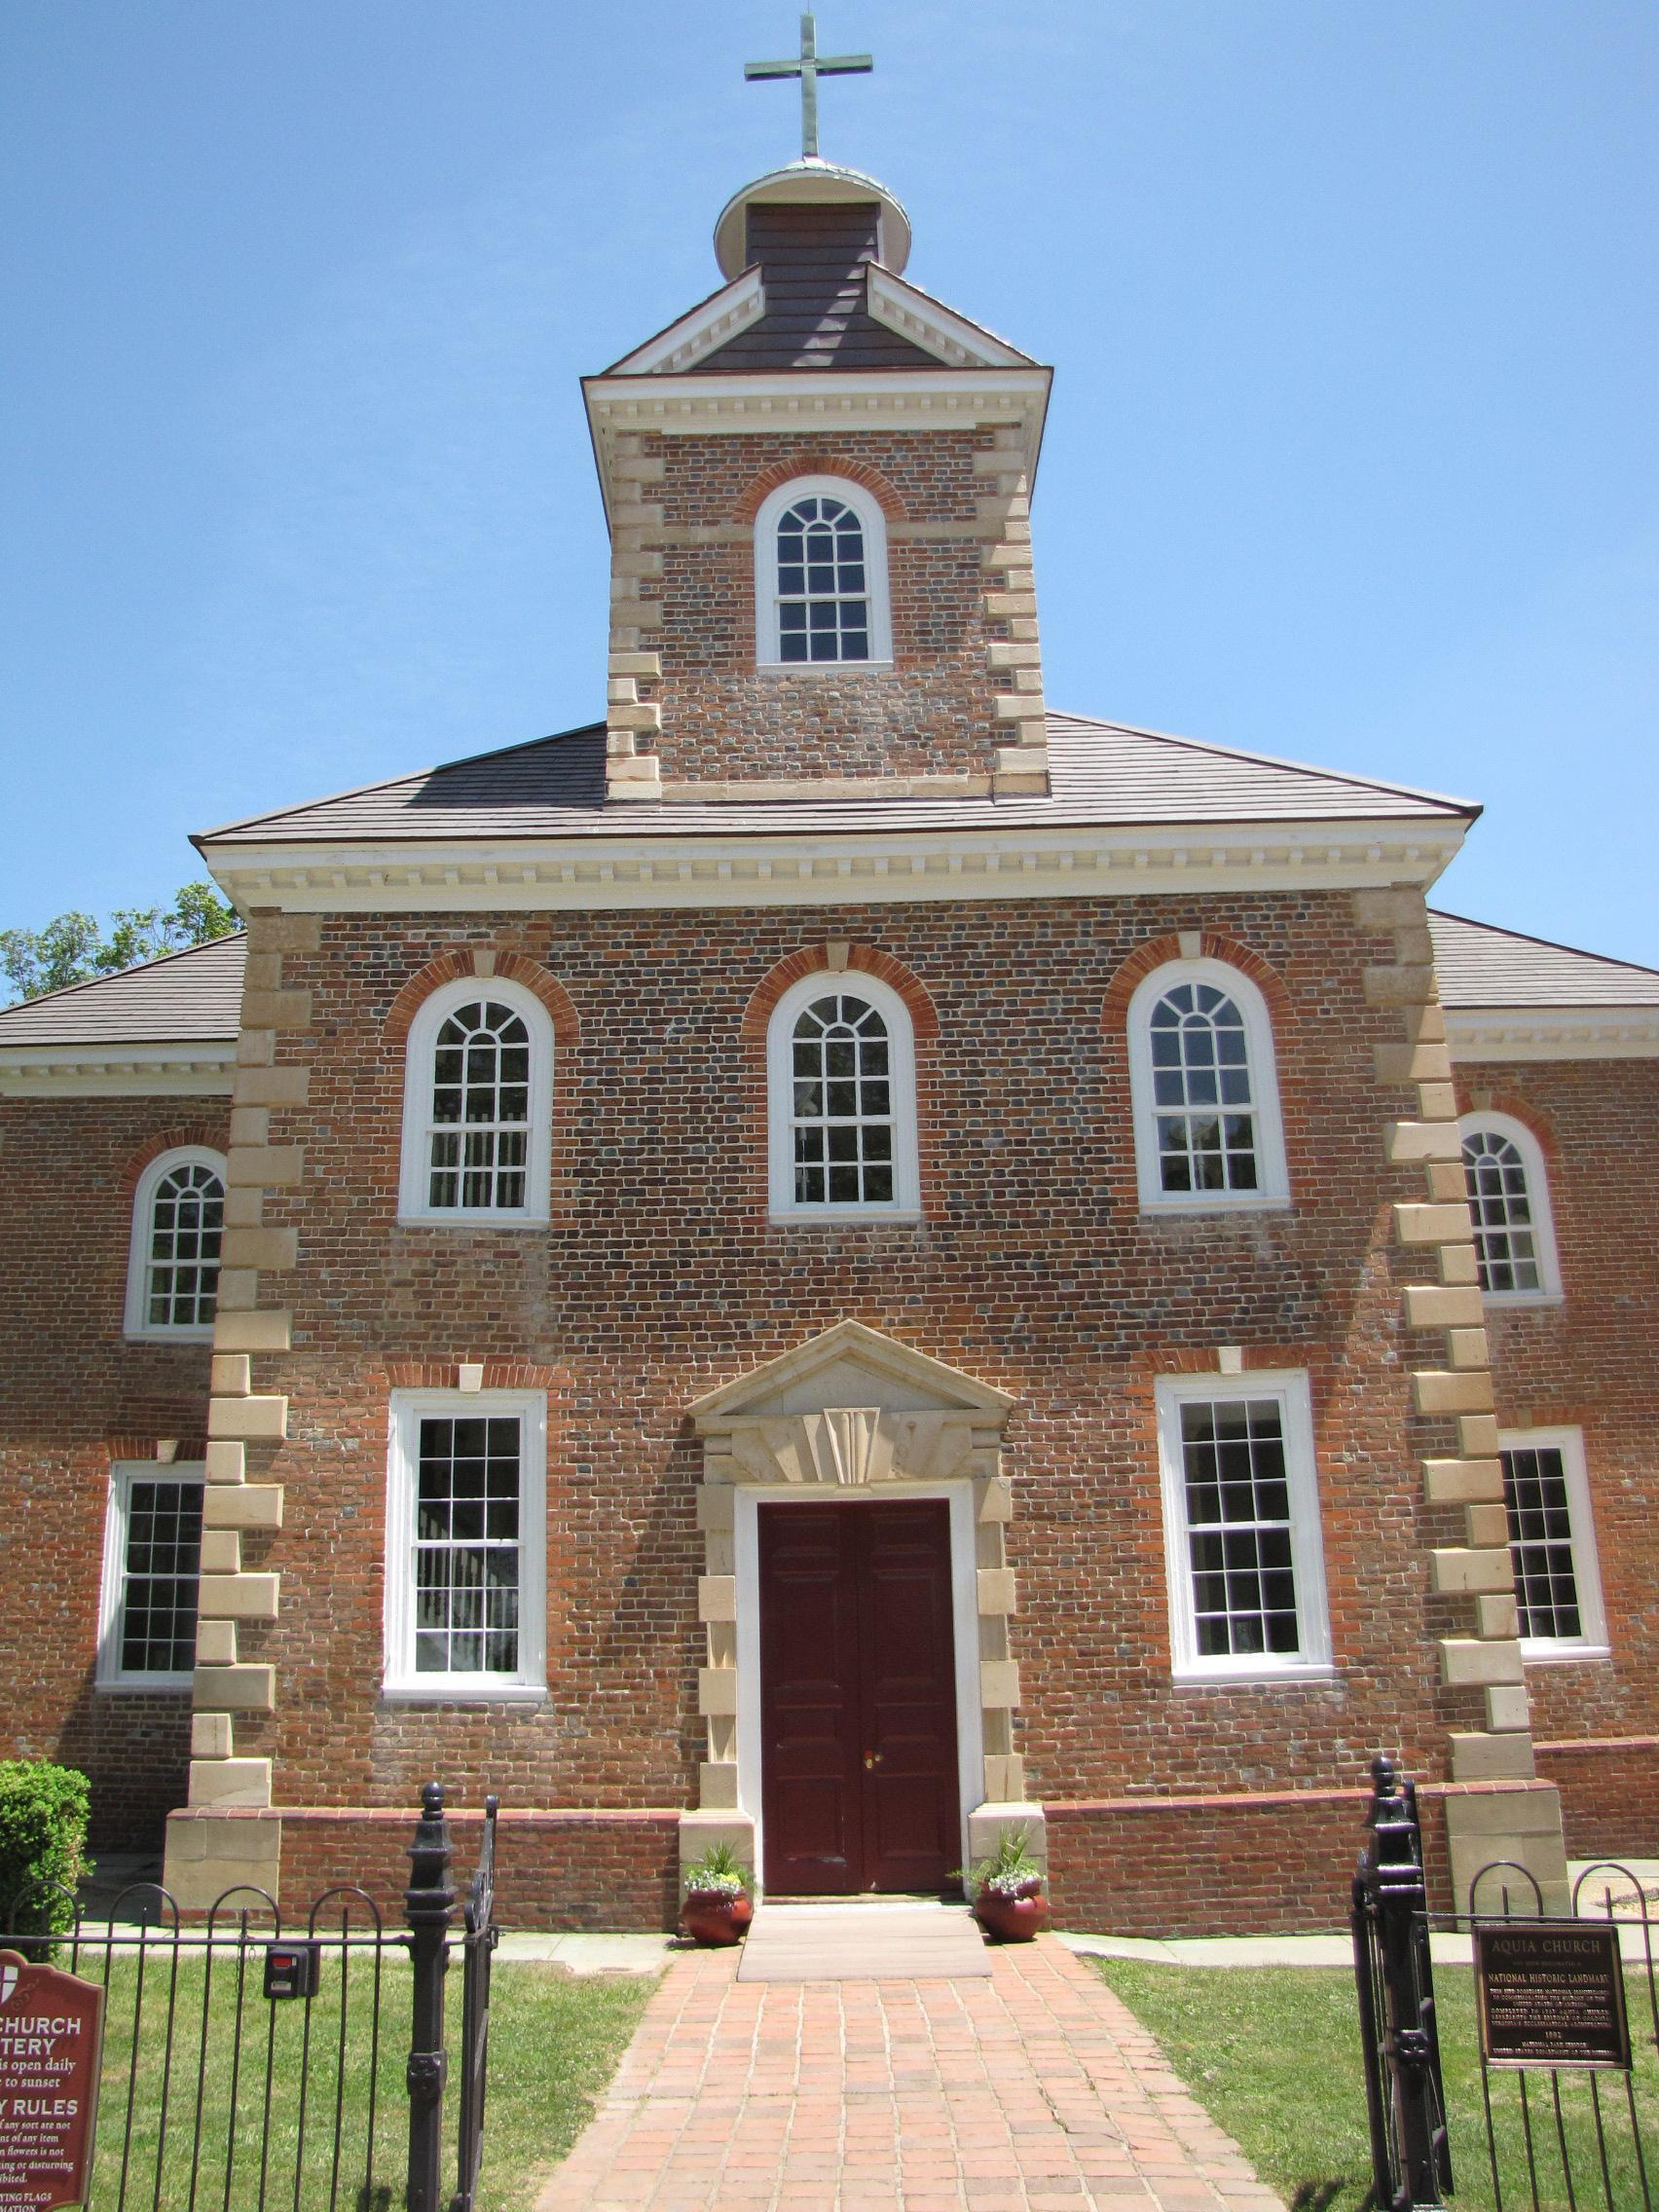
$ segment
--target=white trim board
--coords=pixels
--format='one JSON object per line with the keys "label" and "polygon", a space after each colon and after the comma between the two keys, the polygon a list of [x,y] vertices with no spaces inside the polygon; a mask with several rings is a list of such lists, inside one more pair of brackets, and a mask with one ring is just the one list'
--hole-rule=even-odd
{"label": "white trim board", "polygon": [[764,1846],[761,1773],[758,1533],[759,1506],[838,1502],[872,1503],[915,1499],[943,1499],[949,1504],[962,1864],[970,1863],[969,1818],[982,1800],[984,1766],[982,1709],[980,1697],[977,1557],[971,1482],[955,1481],[938,1484],[886,1483],[865,1492],[836,1491],[831,1498],[817,1485],[738,1485],[735,1491],[734,1555],[736,1581],[738,1806],[754,1822],[756,1892],[763,1894]]}

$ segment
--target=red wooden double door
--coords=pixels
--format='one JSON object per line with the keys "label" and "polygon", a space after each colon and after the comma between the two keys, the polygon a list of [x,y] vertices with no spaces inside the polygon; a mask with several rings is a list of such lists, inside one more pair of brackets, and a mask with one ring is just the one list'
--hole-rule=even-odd
{"label": "red wooden double door", "polygon": [[948,1505],[940,1500],[762,1505],[758,1516],[764,1880],[774,1896],[848,1895],[870,1891],[936,1893],[948,1887],[961,1857]]}

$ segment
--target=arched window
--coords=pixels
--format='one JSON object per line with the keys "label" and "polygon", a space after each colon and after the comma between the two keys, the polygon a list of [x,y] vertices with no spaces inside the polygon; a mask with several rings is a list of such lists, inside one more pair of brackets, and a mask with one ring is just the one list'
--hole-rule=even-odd
{"label": "arched window", "polygon": [[1561,1289],[1544,1160],[1537,1140],[1524,1124],[1510,1116],[1488,1112],[1466,1117],[1459,1125],[1480,1288],[1489,1300],[1516,1303],[1559,1297]]}
{"label": "arched window", "polygon": [[1271,1023],[1260,991],[1242,973],[1209,959],[1171,962],[1141,981],[1129,1004],[1129,1051],[1139,1190],[1143,1207],[1194,1209],[1283,1204],[1289,1196],[1277,1097]]}
{"label": "arched window", "polygon": [[127,1335],[145,1338],[210,1339],[215,1315],[225,1197],[225,1161],[219,1153],[203,1147],[185,1147],[166,1152],[148,1164],[139,1179],[134,1198],[125,1320]]}
{"label": "arched window", "polygon": [[910,1214],[919,1209],[912,1031],[909,1014],[898,993],[869,976],[852,971],[841,975],[815,974],[794,984],[774,1010],[769,1028],[770,1182],[772,1212],[796,1216]]}
{"label": "arched window", "polygon": [[882,663],[891,659],[884,519],[879,504],[858,485],[835,477],[801,477],[776,490],[761,506],[756,525],[756,620],[757,656],[761,664],[785,667]]}
{"label": "arched window", "polygon": [[400,1218],[426,1221],[539,1222],[548,1219],[553,1030],[547,1011],[530,990],[498,978],[465,978],[443,985],[423,1003],[410,1029],[406,1066]]}

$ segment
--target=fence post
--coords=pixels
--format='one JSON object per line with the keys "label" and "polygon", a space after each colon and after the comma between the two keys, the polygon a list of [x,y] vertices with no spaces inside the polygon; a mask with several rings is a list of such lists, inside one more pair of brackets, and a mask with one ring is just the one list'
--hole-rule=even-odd
{"label": "fence post", "polygon": [[1415,1788],[1408,1781],[1402,1789],[1394,1763],[1381,1754],[1372,1764],[1374,1792],[1366,1823],[1370,1834],[1355,1885],[1375,1928],[1382,1998],[1382,2044],[1399,2169],[1390,2204],[1400,2212],[1440,2207],[1452,2184],[1426,1915],[1426,1889]]}
{"label": "fence post", "polygon": [[439,2212],[441,2200],[442,2117],[447,2069],[444,1976],[447,1971],[448,1934],[457,1900],[448,1877],[454,1849],[445,1814],[442,1785],[434,1781],[424,1786],[421,1816],[410,1850],[411,1877],[405,1899],[413,1966],[412,2042],[407,2070],[409,2117],[407,2212]]}

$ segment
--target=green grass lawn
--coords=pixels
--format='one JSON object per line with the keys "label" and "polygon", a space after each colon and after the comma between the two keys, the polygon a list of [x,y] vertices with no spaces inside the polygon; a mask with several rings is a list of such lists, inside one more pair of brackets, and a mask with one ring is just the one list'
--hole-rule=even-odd
{"label": "green grass lawn", "polygon": [[[160,2205],[169,2212],[389,2212],[403,2202],[408,2117],[404,2073],[410,2039],[410,1969],[400,1958],[383,1964],[378,2047],[371,2036],[373,1959],[354,1957],[345,1992],[346,2035],[340,2033],[342,1993],[337,1954],[325,1962],[322,1989],[314,2001],[269,2004],[260,1996],[257,1954],[240,1991],[233,1962],[216,1963],[209,1988],[200,1957],[181,1962],[174,1980],[158,1958],[146,1967],[136,2068],[132,2033],[138,1968],[130,1958],[116,1960],[109,1996],[92,2203],[94,2212]],[[568,2151],[612,2073],[656,1982],[649,1976],[572,1976],[550,1965],[497,1963],[492,1985],[489,2087],[479,2201],[481,2212],[523,2212],[553,2164]],[[451,2080],[446,2103],[445,2199],[453,2187],[462,1988],[458,1962],[447,1982]],[[337,2098],[344,2115],[335,2160]],[[198,2141],[195,2119],[199,2102],[206,2117]],[[83,1957],[82,1973],[99,1977]]]}
{"label": "green grass lawn", "polygon": [[[1192,1969],[1107,1959],[1098,1963],[1107,1982],[1156,2036],[1195,2094],[1296,2212],[1361,2212],[1372,2204],[1369,2142],[1352,1973],[1343,1970]],[[1486,2132],[1470,1970],[1441,1967],[1435,1974],[1457,2212],[1496,2212]],[[1597,2157],[1589,2076],[1561,2076],[1563,2115],[1578,2212],[1604,2212],[1608,2202]],[[1659,2077],[1643,1978],[1632,1973],[1627,1989],[1649,2186],[1659,2203]],[[1623,2076],[1603,2074],[1599,2082],[1608,2143],[1611,2212],[1641,2212],[1644,2197],[1634,2153]],[[1493,2096],[1504,2212],[1531,2212],[1517,2076],[1493,2074]],[[1529,2077],[1540,2212],[1569,2212],[1547,2077]]]}

